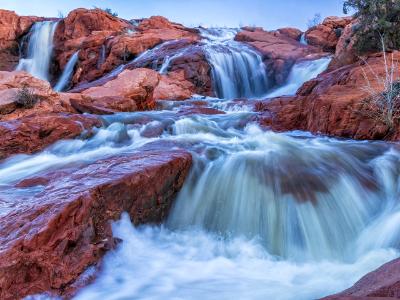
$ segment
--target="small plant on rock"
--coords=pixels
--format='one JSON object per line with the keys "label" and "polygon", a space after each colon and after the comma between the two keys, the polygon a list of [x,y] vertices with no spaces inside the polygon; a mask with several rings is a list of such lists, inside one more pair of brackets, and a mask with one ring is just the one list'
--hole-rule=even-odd
{"label": "small plant on rock", "polygon": [[[400,85],[399,62],[394,59],[394,54],[387,54],[383,36],[381,39],[383,60],[385,73],[380,76],[370,67],[367,61],[365,61],[368,70],[363,69],[363,74],[367,84],[363,88],[369,95],[369,97],[363,101],[360,112],[367,117],[384,124],[388,127],[391,133],[400,119]],[[377,84],[373,84],[367,75],[368,72],[372,74],[373,78]]]}
{"label": "small plant on rock", "polygon": [[38,102],[39,98],[36,94],[34,94],[32,90],[25,84],[17,93],[15,97],[15,101],[18,107],[20,107],[26,109],[30,109],[34,107],[34,105]]}

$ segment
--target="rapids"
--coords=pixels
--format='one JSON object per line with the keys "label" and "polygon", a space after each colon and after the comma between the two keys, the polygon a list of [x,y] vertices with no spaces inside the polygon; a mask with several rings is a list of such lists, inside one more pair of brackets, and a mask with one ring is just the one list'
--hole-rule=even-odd
{"label": "rapids", "polygon": [[[66,168],[71,164],[85,165],[102,158],[137,151],[141,146],[157,147],[157,143],[170,143],[172,147],[182,147],[191,151],[194,161],[191,172],[172,209],[170,216],[162,226],[144,226],[134,229],[127,214],[113,224],[113,235],[122,239],[122,244],[105,256],[102,268],[93,283],[79,291],[74,299],[314,299],[338,292],[350,286],[364,275],[386,262],[399,256],[400,207],[397,200],[400,195],[400,147],[396,144],[377,142],[361,142],[316,136],[303,132],[276,133],[264,130],[257,125],[257,113],[252,112],[251,102],[245,104],[230,99],[243,96],[252,98],[264,95],[269,88],[260,56],[253,50],[228,38],[235,31],[204,30],[205,48],[213,68],[213,79],[219,98],[200,98],[211,107],[223,110],[226,114],[214,115],[184,115],[179,112],[192,105],[198,98],[180,102],[164,102],[161,111],[122,113],[103,117],[106,126],[89,139],[60,141],[42,152],[34,155],[17,155],[0,164],[0,190],[5,201],[0,203],[0,214],[13,210],[11,198],[24,193],[37,193],[41,187],[21,190],[14,184],[34,174]],[[285,86],[273,92],[275,96],[291,94],[304,82],[324,71],[329,62],[329,57],[316,61],[302,62],[294,66]],[[164,72],[170,60],[165,58]],[[123,70],[123,65],[113,73]]]}

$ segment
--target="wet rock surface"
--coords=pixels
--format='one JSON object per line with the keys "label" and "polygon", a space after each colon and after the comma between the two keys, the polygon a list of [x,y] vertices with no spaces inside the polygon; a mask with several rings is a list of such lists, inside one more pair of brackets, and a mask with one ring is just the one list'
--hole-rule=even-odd
{"label": "wet rock surface", "polygon": [[[382,83],[374,76],[384,76],[385,72],[382,54],[371,55],[367,60],[369,67],[361,63],[355,63],[330,72],[319,75],[316,79],[307,82],[301,87],[296,96],[271,99],[261,102],[257,105],[257,109],[264,112],[260,123],[279,131],[296,130],[303,130],[315,133],[347,138],[362,139],[381,139],[398,140],[400,132],[397,126],[393,132],[389,132],[389,128],[376,120],[370,118],[363,113],[363,100],[371,96],[364,88],[369,84],[363,75],[366,71],[371,86],[377,90],[383,90]],[[375,74],[368,71],[369,68],[373,69]],[[400,57],[397,51],[394,57]]]}
{"label": "wet rock surface", "polygon": [[58,114],[55,113],[51,114],[42,114],[23,117],[15,120],[0,122],[0,160],[4,159],[12,155],[19,154],[29,154],[39,151],[61,139],[72,139],[78,137],[83,134],[90,136],[93,127],[97,127],[101,126],[101,121],[94,117],[81,115],[61,113]]}
{"label": "wet rock surface", "polygon": [[0,215],[0,229],[2,233],[0,247],[0,299],[18,299],[30,294],[49,292],[60,295],[67,291],[73,293],[68,287],[90,266],[95,265],[107,250],[113,248],[116,242],[112,237],[109,221],[118,219],[123,211],[127,211],[135,224],[160,223],[166,216],[176,194],[182,185],[191,165],[191,155],[183,150],[164,149],[158,145],[157,150],[148,148],[136,153],[104,159],[86,166],[74,166],[61,170],[41,174],[16,185],[20,188],[28,188],[32,185],[41,185],[41,191],[30,196],[10,199],[13,208],[11,212]]}

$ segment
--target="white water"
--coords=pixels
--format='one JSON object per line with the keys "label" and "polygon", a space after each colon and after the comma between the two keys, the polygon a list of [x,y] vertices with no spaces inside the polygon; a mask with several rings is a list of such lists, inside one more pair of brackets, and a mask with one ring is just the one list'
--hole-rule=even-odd
{"label": "white water", "polygon": [[60,78],[57,83],[53,89],[58,92],[62,91],[66,88],[70,81],[74,71],[75,66],[79,58],[79,50],[72,55],[64,69]]}
{"label": "white water", "polygon": [[[263,131],[250,121],[257,115],[248,111],[248,107],[220,99],[204,99],[210,106],[225,110],[227,115],[204,116],[180,116],[177,112],[184,102],[171,105],[170,111],[126,113],[104,117],[109,126],[98,130],[97,134],[89,140],[60,141],[39,154],[16,156],[0,164],[0,190],[4,199],[36,191],[15,188],[15,183],[30,176],[76,164],[84,165],[105,157],[126,154],[154,141],[169,141],[186,148],[192,152],[194,160],[192,171],[176,201],[169,218],[163,226],[133,228],[127,216],[113,225],[113,234],[124,241],[105,257],[102,270],[93,284],[79,292],[75,299],[313,299],[329,295],[349,287],[362,276],[386,262],[399,256],[400,207],[398,201],[400,194],[400,151],[396,144],[347,141],[312,136],[304,133],[276,133]],[[226,40],[229,34],[207,31],[209,47],[219,72],[214,79],[231,72],[224,62],[240,65],[238,61],[246,61],[245,67],[236,69],[251,75],[261,70],[254,63],[254,56],[241,48]],[[314,62],[299,63],[293,68],[286,87],[280,90],[279,95],[296,92],[292,85],[300,86],[303,82],[316,76],[328,62],[327,58]],[[228,83],[221,88],[225,98],[234,98],[245,90],[244,86],[254,84],[235,79],[232,91]],[[161,128],[161,133],[150,138],[145,133],[155,128]],[[260,91],[253,86],[247,90],[255,97]],[[0,213],[11,211],[13,206],[2,205]],[[223,57],[227,48],[231,53]]]}
{"label": "white water", "polygon": [[[78,299],[313,299],[334,293],[350,286],[363,275],[397,256],[398,251],[390,248],[399,244],[398,202],[400,153],[397,146],[383,143],[344,141],[295,133],[280,134],[262,131],[256,124],[248,123],[254,113],[243,111],[229,111],[227,115],[179,117],[174,111],[127,113],[104,117],[110,126],[101,130],[89,141],[76,140],[60,142],[41,153],[31,156],[17,156],[0,165],[0,187],[5,198],[15,182],[46,170],[59,170],[71,164],[86,164],[101,158],[114,155],[123,155],[153,141],[173,141],[191,150],[194,158],[194,165],[167,223],[162,227],[145,227],[134,229],[126,217],[114,225],[114,235],[124,240],[117,248],[106,256],[103,268],[96,281],[77,295]],[[151,138],[145,138],[146,129],[163,127],[163,134]],[[371,239],[370,233],[379,232],[379,239]],[[148,118],[148,124],[142,124]]]}
{"label": "white water", "polygon": [[30,32],[31,35],[29,40],[27,58],[21,58],[19,63],[16,70],[23,70],[40,79],[44,80],[49,81],[49,71],[53,48],[53,39],[57,23],[52,21],[45,21],[41,22],[38,22],[34,24]]}
{"label": "white water", "polygon": [[276,97],[285,95],[289,96],[291,95],[295,95],[298,89],[306,82],[316,77],[327,69],[331,60],[331,57],[324,57],[316,60],[304,61],[297,63],[293,66],[291,71],[288,77],[286,84],[279,88],[267,94],[266,97]]}
{"label": "white water", "polygon": [[257,52],[246,45],[232,40],[236,31],[233,30],[215,29],[201,30],[206,45],[204,47],[209,62],[212,68],[212,73],[214,89],[218,97],[223,99],[246,98],[252,98],[265,94],[270,86],[268,80],[265,67],[261,57]]}
{"label": "white water", "polygon": [[301,36],[300,41],[300,43],[304,45],[308,45],[308,43],[306,39],[306,35],[304,32]]}

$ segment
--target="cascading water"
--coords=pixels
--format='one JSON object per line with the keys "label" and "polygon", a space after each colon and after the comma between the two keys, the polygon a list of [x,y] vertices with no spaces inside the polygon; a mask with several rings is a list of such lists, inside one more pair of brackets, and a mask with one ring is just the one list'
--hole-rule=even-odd
{"label": "cascading water", "polygon": [[25,58],[21,58],[19,63],[16,70],[22,70],[26,71],[37,78],[49,81],[49,71],[53,48],[53,39],[56,27],[58,23],[53,21],[44,21],[35,23],[30,31],[30,40],[29,38],[27,57]]}
{"label": "cascading water", "polygon": [[212,67],[212,74],[215,92],[219,98],[227,99],[242,98],[240,97],[251,98],[264,95],[270,87],[264,64],[260,55],[254,50],[242,43],[237,42],[233,40],[234,33],[238,31],[219,29],[213,29],[209,30],[203,29],[201,31],[206,43],[204,47],[209,62]]}
{"label": "cascading water", "polygon": [[68,85],[73,74],[74,69],[77,62],[79,58],[79,50],[72,55],[64,69],[60,78],[57,83],[53,89],[58,92],[63,91],[67,86]]}
{"label": "cascading water", "polygon": [[[165,109],[161,111],[122,113],[104,117],[105,128],[98,129],[97,134],[88,140],[61,141],[38,154],[17,156],[0,163],[0,189],[2,196],[0,214],[13,211],[12,199],[17,195],[41,192],[40,187],[20,188],[16,183],[33,175],[67,168],[70,163],[85,165],[102,158],[134,152],[144,145],[157,141],[164,141],[191,151],[193,158],[192,170],[172,209],[170,216],[163,226],[134,228],[127,215],[113,225],[113,235],[123,240],[116,249],[106,255],[102,269],[93,283],[79,292],[75,299],[315,299],[340,291],[350,286],[361,277],[386,262],[399,256],[400,204],[400,147],[396,144],[377,142],[359,142],[317,137],[302,132],[276,133],[262,130],[254,121],[256,114],[245,106],[232,101],[207,98],[208,106],[224,110],[226,114],[184,116],[178,112],[199,99],[164,104]],[[249,75],[265,69],[244,45],[237,46],[234,42],[224,40],[235,32],[204,31],[203,36],[209,40],[205,46],[219,67],[217,77],[232,71],[228,66],[232,62],[232,69]],[[317,61],[299,63],[294,66],[285,88],[274,92],[278,95],[292,93],[305,81],[314,77],[328,65],[329,57]],[[245,91],[254,96],[262,92],[261,83],[265,78],[257,75],[260,90],[240,79],[231,90],[228,85],[222,87],[223,98],[234,98]],[[154,129],[161,134],[150,137],[146,134]],[[243,69],[236,66],[243,60]],[[114,73],[121,71],[125,66],[120,66]]]}
{"label": "cascading water", "polygon": [[321,73],[325,71],[329,65],[331,61],[331,57],[324,57],[316,60],[302,61],[297,63],[293,66],[291,71],[285,84],[281,87],[267,94],[266,97],[274,97],[286,95],[288,96],[295,95],[298,89],[306,82],[316,77]]}

